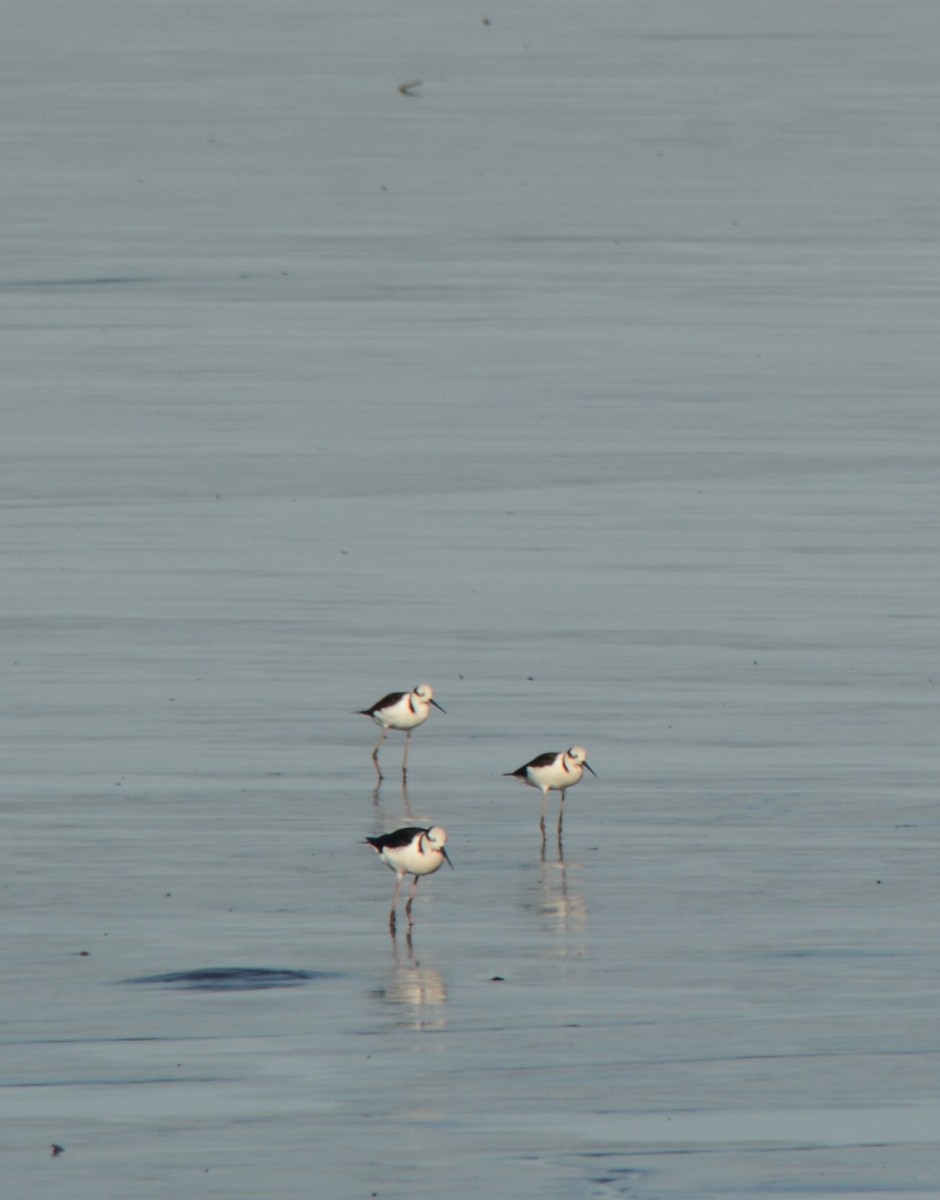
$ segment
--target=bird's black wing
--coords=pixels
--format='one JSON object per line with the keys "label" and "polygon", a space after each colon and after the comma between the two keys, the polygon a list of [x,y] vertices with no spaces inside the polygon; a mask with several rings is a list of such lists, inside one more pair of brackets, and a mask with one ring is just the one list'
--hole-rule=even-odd
{"label": "bird's black wing", "polygon": [[389,708],[398,703],[405,696],[409,694],[405,692],[395,692],[385,696],[368,709],[358,711],[362,715],[373,716],[375,712]]}
{"label": "bird's black wing", "polygon": [[540,755],[531,760],[523,767],[518,770],[524,771],[531,767],[539,768],[551,766],[558,757],[557,753],[548,752]]}
{"label": "bird's black wing", "polygon": [[430,833],[429,829],[421,827],[405,827],[392,832],[374,837],[365,837],[365,841],[379,851],[387,847],[393,849],[399,848],[409,845],[418,835]]}

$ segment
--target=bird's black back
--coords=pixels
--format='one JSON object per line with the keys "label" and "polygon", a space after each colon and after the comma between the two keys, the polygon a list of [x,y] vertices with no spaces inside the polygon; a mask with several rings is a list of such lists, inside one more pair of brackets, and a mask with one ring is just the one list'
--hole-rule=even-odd
{"label": "bird's black back", "polygon": [[377,711],[392,707],[408,694],[404,692],[389,693],[368,709],[364,710],[359,710],[359,715],[367,715],[372,717]]}
{"label": "bird's black back", "polygon": [[546,767],[552,765],[557,757],[556,753],[547,752],[536,757],[513,772],[506,773],[515,777],[525,778],[530,767]]}
{"label": "bird's black back", "polygon": [[392,832],[374,837],[365,837],[365,841],[378,851],[387,848],[395,849],[409,845],[418,835],[430,833],[430,829],[421,827],[405,827]]}

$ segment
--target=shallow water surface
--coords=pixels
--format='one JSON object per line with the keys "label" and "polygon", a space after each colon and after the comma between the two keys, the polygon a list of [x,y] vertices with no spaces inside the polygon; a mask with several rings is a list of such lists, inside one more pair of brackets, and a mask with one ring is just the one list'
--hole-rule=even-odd
{"label": "shallow water surface", "polygon": [[[449,4],[201,6],[36,6],[14,0],[0,57],[17,100],[0,115],[9,203],[2,230],[5,712],[2,769],[4,943],[0,1151],[4,1200],[218,1197],[633,1197],[645,1200],[935,1196],[939,1193],[936,683],[940,546],[936,385],[935,62],[936,18],[923,6],[789,4],[513,4],[485,14]],[[413,933],[387,931],[394,878],[361,839],[406,824],[443,824],[454,868],[420,881]],[[538,836],[539,795],[502,776],[536,754],[583,743],[597,772],[568,793],[564,842]],[[407,790],[400,783],[401,737],[386,739],[380,790],[369,757],[376,731],[356,710],[427,679],[445,708],[415,732]]]}

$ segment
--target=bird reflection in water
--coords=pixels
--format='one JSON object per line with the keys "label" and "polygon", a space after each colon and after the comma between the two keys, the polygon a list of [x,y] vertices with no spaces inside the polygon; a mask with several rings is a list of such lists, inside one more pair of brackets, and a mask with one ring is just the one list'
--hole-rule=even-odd
{"label": "bird reflection in water", "polygon": [[398,938],[392,933],[392,974],[388,985],[374,993],[385,1002],[397,1008],[408,1017],[401,1023],[415,1029],[443,1029],[446,1025],[447,989],[441,972],[421,962],[415,956],[411,931],[404,938],[404,953]]}
{"label": "bird reflection in water", "polygon": [[[567,863],[564,856],[562,842],[559,836],[557,859],[548,859],[543,841],[539,877],[540,894],[539,911],[541,915],[550,918],[557,931],[572,934],[583,933],[587,927],[587,906],[583,895],[574,884],[582,866],[578,863]],[[572,953],[578,953],[577,948],[572,948]]]}
{"label": "bird reflection in water", "polygon": [[[415,820],[411,806],[407,783],[403,781],[401,785],[401,809],[404,820],[409,825],[414,824]],[[380,794],[383,780],[379,780],[372,794],[376,818],[383,823],[388,823],[391,819],[386,816],[381,803]]]}

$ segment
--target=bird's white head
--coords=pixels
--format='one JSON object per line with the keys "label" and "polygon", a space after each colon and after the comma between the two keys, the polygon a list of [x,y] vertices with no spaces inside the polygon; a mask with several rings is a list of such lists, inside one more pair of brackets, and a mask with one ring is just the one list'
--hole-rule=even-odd
{"label": "bird's white head", "polygon": [[587,761],[587,752],[585,748],[581,746],[573,746],[567,752],[567,756],[571,761],[577,765],[587,769],[592,774],[596,774]]}
{"label": "bird's white head", "polygon": [[413,694],[426,703],[432,705],[442,712],[446,712],[434,698],[434,689],[430,684],[422,683],[414,687]]}
{"label": "bird's white head", "polygon": [[447,839],[447,834],[443,827],[436,826],[429,829],[425,836],[425,840],[430,849],[440,854],[447,862],[453,868],[445,847]]}

